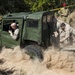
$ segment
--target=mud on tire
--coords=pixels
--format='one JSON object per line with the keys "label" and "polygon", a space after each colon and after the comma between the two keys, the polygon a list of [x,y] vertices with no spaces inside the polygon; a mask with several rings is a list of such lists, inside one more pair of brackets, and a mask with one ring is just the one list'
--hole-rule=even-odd
{"label": "mud on tire", "polygon": [[40,46],[33,45],[29,45],[27,46],[26,46],[24,50],[25,50],[25,54],[26,52],[29,56],[30,54],[30,56],[32,59],[37,58],[42,60],[43,58],[43,54],[42,50]]}

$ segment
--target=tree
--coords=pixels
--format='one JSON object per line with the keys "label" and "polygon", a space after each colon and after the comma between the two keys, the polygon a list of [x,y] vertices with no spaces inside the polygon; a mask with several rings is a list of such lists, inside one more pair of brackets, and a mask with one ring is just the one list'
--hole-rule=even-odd
{"label": "tree", "polygon": [[50,9],[52,4],[51,5],[52,0],[24,0],[24,1],[29,7],[31,12],[32,10],[33,12],[36,11],[45,11]]}
{"label": "tree", "polygon": [[24,0],[0,0],[0,10],[1,14],[4,14],[10,12],[17,12],[26,11],[27,9],[27,7],[25,5]]}
{"label": "tree", "polygon": [[28,12],[32,11],[30,12],[39,11],[45,11],[50,10],[56,8],[61,7],[62,3],[65,1],[66,1],[67,5],[71,5],[72,3],[72,6],[75,2],[75,0],[4,0],[0,0],[0,13],[3,14],[10,12],[19,12],[30,11]]}

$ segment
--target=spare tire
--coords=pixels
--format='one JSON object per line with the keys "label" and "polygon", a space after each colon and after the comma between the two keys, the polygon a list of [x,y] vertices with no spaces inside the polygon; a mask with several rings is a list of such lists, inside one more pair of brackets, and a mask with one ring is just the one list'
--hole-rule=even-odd
{"label": "spare tire", "polygon": [[30,54],[30,56],[32,59],[37,58],[41,59],[42,61],[43,59],[43,53],[41,47],[36,45],[29,45],[27,46],[26,46],[24,50],[25,50],[25,54],[26,52],[29,56]]}

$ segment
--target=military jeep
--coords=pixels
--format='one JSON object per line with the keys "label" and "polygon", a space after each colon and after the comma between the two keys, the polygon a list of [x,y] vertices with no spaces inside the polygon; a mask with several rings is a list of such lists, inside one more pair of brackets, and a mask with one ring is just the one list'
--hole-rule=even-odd
{"label": "military jeep", "polygon": [[[2,47],[4,46],[9,48],[13,48],[18,45],[23,49],[27,50],[25,52],[29,54],[31,57],[35,56],[42,59],[43,57],[41,47],[44,48],[44,47],[46,48],[51,45],[50,39],[50,35],[51,37],[53,33],[55,28],[53,26],[54,22],[53,24],[53,16],[54,16],[52,12],[48,11],[44,11],[40,12],[36,12],[32,13],[29,12],[15,13],[8,14],[4,16],[3,17],[0,28],[0,37],[1,41],[0,42],[0,46]],[[15,40],[9,35],[8,30],[12,29],[10,27],[10,25],[12,22],[16,22],[17,26],[18,24],[19,32],[19,39],[17,40]]]}

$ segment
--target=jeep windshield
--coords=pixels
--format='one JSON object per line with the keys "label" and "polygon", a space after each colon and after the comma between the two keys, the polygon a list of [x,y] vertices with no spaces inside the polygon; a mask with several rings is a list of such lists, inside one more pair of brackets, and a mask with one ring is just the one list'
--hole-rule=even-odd
{"label": "jeep windshield", "polygon": [[38,20],[34,19],[27,19],[27,25],[26,23],[27,27],[32,27],[37,28],[38,26]]}

